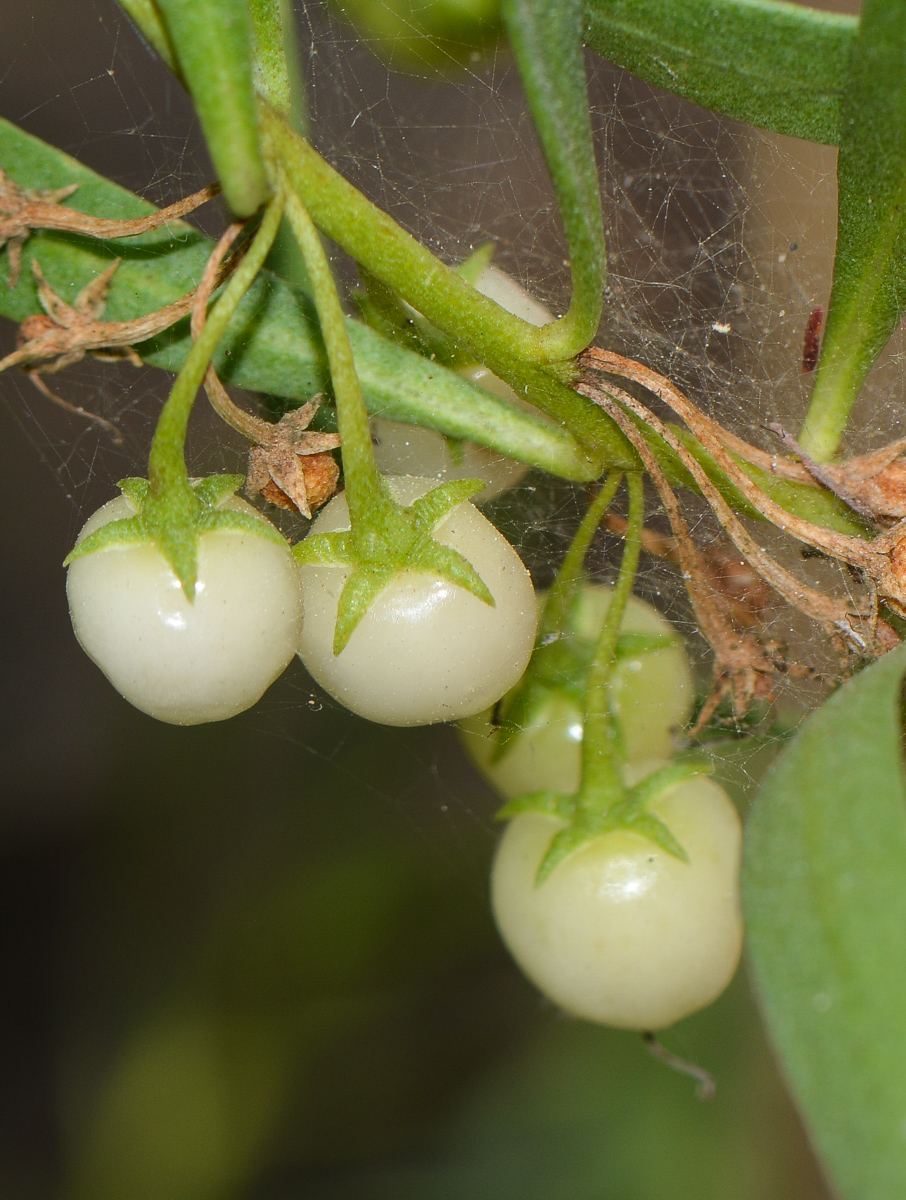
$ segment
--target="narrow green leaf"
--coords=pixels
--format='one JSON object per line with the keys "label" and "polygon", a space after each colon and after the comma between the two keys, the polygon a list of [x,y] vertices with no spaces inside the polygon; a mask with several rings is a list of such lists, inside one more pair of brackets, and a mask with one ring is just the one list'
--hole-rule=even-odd
{"label": "narrow green leaf", "polygon": [[583,0],[503,0],[502,11],[510,42],[518,63],[529,106],[540,138],[557,197],[568,245],[572,280],[572,297],[569,312],[560,322],[546,328],[553,357],[570,358],[585,348],[596,335],[601,313],[605,272],[605,244],[598,178],[591,127],[582,42]]}
{"label": "narrow green leaf", "polygon": [[496,242],[490,241],[477,246],[457,268],[457,271],[466,281],[475,286],[486,268],[491,262],[497,247]]}
{"label": "narrow green leaf", "polygon": [[906,784],[904,780],[900,697],[906,650],[903,645],[853,678],[807,721],[782,753],[763,784],[747,829],[744,888],[751,957],[766,1018],[792,1088],[839,1195],[846,1200],[901,1200],[906,1193]]}
{"label": "narrow green leaf", "polygon": [[170,525],[154,522],[152,526],[155,544],[181,583],[183,593],[190,603],[194,603],[198,574],[198,525],[185,523]]}
{"label": "narrow green leaf", "polygon": [[[358,322],[349,321],[349,330],[366,404],[377,415],[432,427],[451,437],[466,438],[565,478],[586,481],[593,469],[569,433],[471,385],[455,373],[392,344]],[[111,288],[104,319],[128,320],[158,309],[186,294],[199,280],[214,243],[183,222],[172,222],[166,229],[109,244],[57,233],[34,233],[25,246],[25,258],[38,257],[67,301],[117,255],[123,258]],[[213,361],[225,382],[303,402],[329,387],[324,351],[312,305],[289,286],[265,272],[244,300]],[[78,190],[67,203],[77,210],[104,217],[133,218],[154,212],[152,205],[96,174],[66,154],[0,119],[0,163],[21,185],[44,190],[78,182]],[[190,344],[187,319],[139,348],[142,359],[152,365],[176,372],[183,363]],[[41,310],[30,269],[23,269],[17,288],[9,289],[0,270],[0,314],[18,322]],[[5,271],[8,259],[0,255],[0,265]]]}
{"label": "narrow green leaf", "polygon": [[592,833],[583,825],[576,823],[558,831],[554,836],[538,868],[535,879],[535,887],[540,886],[552,873],[557,866],[581,847],[601,834],[596,832]]}
{"label": "narrow green leaf", "polygon": [[156,0],[179,66],[197,108],[212,160],[231,209],[239,218],[251,216],[268,199],[269,188],[261,152],[252,71],[252,26],[246,0]]}
{"label": "narrow green leaf", "polygon": [[150,484],[147,479],[138,477],[130,477],[119,481],[117,486],[136,511],[140,514],[150,491]]}
{"label": "narrow green leaf", "polygon": [[76,560],[96,552],[116,546],[132,546],[149,542],[152,540],[139,516],[127,517],[105,524],[77,544],[64,560],[63,566],[66,567]]}
{"label": "narrow green leaf", "polygon": [[803,448],[818,461],[828,461],[836,452],[864,379],[896,328],[906,302],[906,0],[865,0],[858,35],[854,43],[838,162],[839,219],[833,283],[824,339],[808,414],[800,437]]}
{"label": "narrow green leaf", "polygon": [[656,635],[636,633],[619,633],[615,648],[615,656],[617,660],[630,659],[658,652],[679,644],[679,638],[663,635]]}
{"label": "narrow green leaf", "polygon": [[630,794],[632,803],[640,808],[645,808],[665,792],[694,777],[711,774],[714,769],[713,763],[704,758],[688,758],[678,762],[669,764],[651,773],[632,788]]}
{"label": "narrow green leaf", "polygon": [[616,0],[585,0],[586,44],[597,53],[651,83],[712,110],[762,128],[818,142],[837,144],[842,126],[841,105],[847,74],[849,56],[858,25],[856,18],[773,0]]}

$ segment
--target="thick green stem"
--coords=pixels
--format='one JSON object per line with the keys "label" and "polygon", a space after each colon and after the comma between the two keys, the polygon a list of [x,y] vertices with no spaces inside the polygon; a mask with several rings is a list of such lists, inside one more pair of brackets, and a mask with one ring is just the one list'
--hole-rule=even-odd
{"label": "thick green stem", "polygon": [[307,208],[315,225],[349,254],[432,323],[513,387],[516,392],[564,424],[584,444],[594,462],[592,477],[601,472],[605,460],[632,468],[636,461],[625,440],[601,411],[581,398],[567,385],[576,373],[572,364],[560,364],[556,372],[538,364],[537,328],[513,316],[470,286],[457,272],[443,263],[340,175],[276,113],[262,102],[260,109],[262,129],[294,190]]}
{"label": "thick green stem", "polygon": [[804,451],[816,462],[829,462],[838,451],[861,386],[870,365],[857,360],[844,346],[843,352],[827,355],[819,366],[808,410],[799,434],[799,441]]}
{"label": "thick green stem", "polygon": [[568,550],[562,561],[546,599],[539,623],[537,644],[542,645],[552,636],[563,632],[575,593],[575,585],[581,573],[588,550],[602,518],[609,507],[619,487],[623,475],[617,471],[611,471],[588,508]]}
{"label": "thick green stem", "polygon": [[283,198],[278,195],[271,202],[248,251],[232,276],[208,317],[204,330],[192,347],[176,380],[158,421],[149,456],[149,478],[154,499],[185,497],[191,495],[184,453],[187,426],[195,398],[214,353],[241,300],[259,272],[274,240],[283,212]]}
{"label": "thick green stem", "polygon": [[627,604],[633,589],[641,548],[641,538],[644,519],[644,488],[641,474],[633,472],[626,475],[629,498],[628,524],[620,570],[599,638],[586,686],[582,754],[582,779],[580,798],[587,796],[590,804],[599,807],[602,796],[614,803],[623,797],[624,789],[619,760],[614,741],[613,719],[610,710],[609,686],[616,660],[616,646]]}
{"label": "thick green stem", "polygon": [[445,333],[469,340],[471,345],[495,345],[500,352],[532,362],[543,359],[543,345],[538,328],[507,312],[493,301],[476,292],[453,268],[449,267],[367,199],[337,172],[271,108],[261,105],[261,124],[291,183],[307,207],[316,225]]}
{"label": "thick green stem", "polygon": [[282,182],[286,195],[286,215],[302,254],[310,282],[327,353],[335,398],[349,512],[353,527],[362,522],[374,523],[384,511],[394,507],[386,492],[375,462],[367,413],[363,399],[344,316],[328,260],[317,231],[305,206],[284,178]]}

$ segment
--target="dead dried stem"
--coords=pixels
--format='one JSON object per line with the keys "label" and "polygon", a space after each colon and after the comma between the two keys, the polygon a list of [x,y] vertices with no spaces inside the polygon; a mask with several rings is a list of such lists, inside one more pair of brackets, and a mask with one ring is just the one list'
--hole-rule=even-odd
{"label": "dead dried stem", "polygon": [[[310,518],[313,510],[324,504],[335,491],[339,478],[339,466],[329,452],[340,445],[338,434],[309,432],[307,427],[318,409],[321,397],[317,396],[299,408],[288,412],[276,423],[268,422],[242,409],[233,402],[214,369],[209,366],[204,381],[205,389],[212,406],[221,418],[251,443],[246,489],[251,495],[261,494],[273,504]],[[193,301],[191,319],[192,336],[197,339],[204,327],[207,305],[218,281],[223,263],[245,226],[235,222],[225,231],[211,255]]]}

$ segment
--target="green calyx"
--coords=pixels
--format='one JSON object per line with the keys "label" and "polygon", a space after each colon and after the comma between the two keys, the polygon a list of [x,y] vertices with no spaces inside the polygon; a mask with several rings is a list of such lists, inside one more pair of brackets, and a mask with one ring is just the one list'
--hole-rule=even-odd
{"label": "green calyx", "polygon": [[[580,712],[583,708],[586,683],[595,657],[596,645],[595,640],[567,631],[551,635],[551,639],[536,647],[528,668],[516,688],[501,702],[496,715],[497,727],[493,735],[494,749],[491,762],[499,762],[555,695],[566,696]],[[615,649],[615,663],[662,651],[677,644],[678,638],[640,633],[619,633]],[[616,715],[612,713],[617,743],[620,739],[619,723]]]}
{"label": "green calyx", "polygon": [[569,634],[585,557],[600,521],[620,487],[621,474],[612,471],[590,504],[545,601],[536,648],[527,675],[513,694],[498,733],[497,758],[555,688],[571,693],[583,714],[581,783],[575,794],[542,790],[512,799],[497,815],[504,820],[523,813],[537,813],[563,820],[566,826],[555,834],[537,872],[536,884],[542,883],[560,862],[585,844],[607,833],[623,829],[641,834],[672,855],[687,862],[686,852],[663,821],[648,810],[651,803],[667,790],[693,776],[711,771],[707,761],[689,759],[660,768],[631,788],[624,783],[620,733],[610,704],[609,687],[620,656],[660,650],[674,639],[620,633],[638,567],[644,516],[644,492],[641,477],[633,472],[625,476],[630,508],[620,569],[599,635],[594,643]]}
{"label": "green calyx", "polygon": [[135,516],[110,522],[95,531],[76,545],[64,561],[64,566],[89,555],[106,549],[153,544],[160,552],[176,574],[189,601],[193,603],[196,591],[198,543],[201,536],[208,533],[233,532],[252,534],[286,547],[286,542],[278,530],[262,517],[221,507],[244,482],[243,476],[222,474],[191,482],[189,491],[167,500],[154,498],[149,480],[141,478],[126,478],[117,485],[135,511]]}
{"label": "green calyx", "polygon": [[498,819],[507,820],[522,814],[532,813],[556,818],[567,823],[553,837],[536,875],[536,886],[540,885],[562,861],[588,843],[608,833],[620,830],[628,830],[644,836],[666,852],[685,862],[689,861],[686,852],[663,821],[649,810],[651,804],[662,795],[690,778],[711,773],[711,764],[702,759],[689,759],[660,768],[630,788],[623,788],[615,795],[609,788],[606,794],[596,789],[582,789],[574,795],[549,791],[533,792],[508,802],[496,815]]}
{"label": "green calyx", "polygon": [[358,517],[348,531],[311,535],[293,549],[299,563],[344,566],[352,568],[339,599],[333,649],[334,656],[341,654],[358,624],[380,592],[399,575],[405,572],[437,575],[464,589],[492,607],[495,603],[493,596],[471,564],[458,552],[437,542],[432,534],[455,508],[482,490],[484,484],[481,480],[468,479],[448,482],[433,489],[406,507],[397,505],[383,489],[380,503]]}

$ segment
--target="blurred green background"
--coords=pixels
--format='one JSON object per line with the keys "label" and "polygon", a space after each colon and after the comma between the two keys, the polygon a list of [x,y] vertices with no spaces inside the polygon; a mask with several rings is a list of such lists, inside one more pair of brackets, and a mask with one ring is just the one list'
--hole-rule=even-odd
{"label": "blurred green background", "polygon": [[[638,1037],[564,1019],[522,979],[499,944],[488,915],[487,884],[497,801],[460,754],[452,729],[386,730],[352,718],[318,693],[297,662],[254,710],[224,725],[179,730],[157,724],[122,703],[79,650],[69,630],[60,564],[86,514],[110,496],[115,479],[139,469],[165,384],[154,372],[86,365],[56,379],[68,398],[117,414],[128,438],[122,451],[45,402],[21,376],[0,377],[3,473],[0,777],[0,1195],[15,1200],[584,1200],[814,1200],[825,1195],[807,1145],[772,1064],[743,973],[719,1003],[663,1035],[668,1046],[716,1074],[717,1099],[698,1103],[692,1083],[652,1059]],[[535,267],[552,293],[562,282],[548,192],[508,60],[476,34],[469,89],[460,79],[397,77],[314,4],[299,11],[303,61],[316,83],[312,118],[335,163],[453,258],[481,233],[499,237],[503,255]],[[189,105],[109,0],[1,0],[0,113],[161,203],[194,189],[209,171]],[[542,565],[561,546],[577,508],[570,494],[529,481],[519,500],[526,554]],[[196,469],[233,468],[240,458],[201,411],[193,434]],[[598,89],[632,88],[598,63]],[[749,761],[728,771],[736,783],[758,765]]]}

